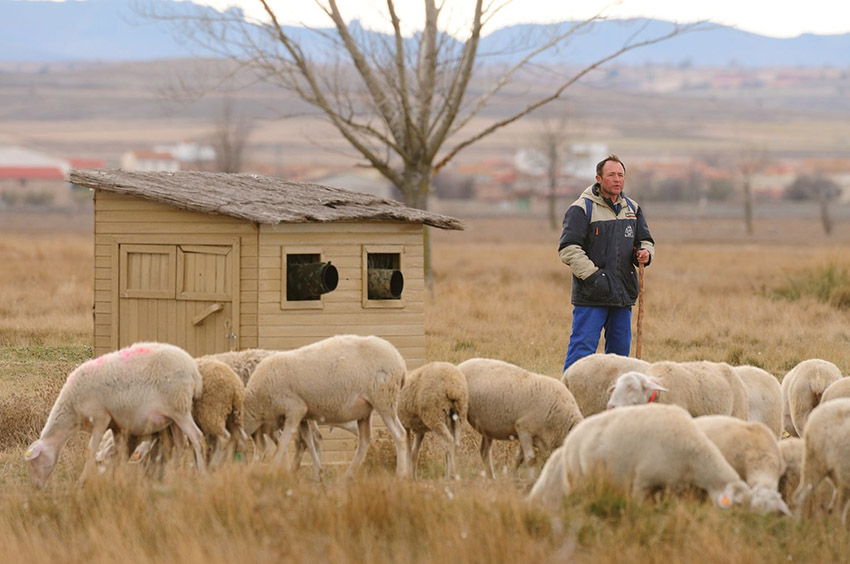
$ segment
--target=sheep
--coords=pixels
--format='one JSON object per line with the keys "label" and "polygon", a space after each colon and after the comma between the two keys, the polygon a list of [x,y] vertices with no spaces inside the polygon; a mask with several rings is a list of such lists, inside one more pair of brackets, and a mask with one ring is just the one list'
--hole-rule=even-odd
{"label": "sheep", "polygon": [[799,363],[784,376],[781,383],[783,418],[784,430],[792,437],[801,437],[809,414],[820,402],[821,396],[829,385],[843,377],[840,371],[832,362],[819,359],[808,359]]}
{"label": "sheep", "polygon": [[605,411],[608,399],[607,391],[621,374],[631,371],[646,372],[650,364],[640,359],[610,354],[593,354],[579,360],[572,365],[563,373],[562,382],[569,388],[575,399],[583,416],[587,416]]}
{"label": "sheep", "polygon": [[[232,351],[212,354],[201,357],[197,360],[216,360],[222,362],[231,368],[239,377],[245,386],[248,383],[256,367],[261,361],[275,352],[275,350],[261,349],[247,349],[239,351]],[[299,465],[304,451],[316,452],[317,458],[321,459],[322,447],[322,436],[316,421],[308,420],[309,431],[303,427],[299,427],[300,431],[296,443],[295,465]],[[267,443],[265,450],[276,447],[276,435],[277,427],[265,426],[260,434]],[[255,461],[261,458],[259,445],[255,441],[254,457]],[[349,426],[342,426],[357,436],[357,429],[355,424],[353,429]]]}
{"label": "sheep", "polygon": [[198,469],[203,470],[205,466],[202,451],[203,435],[191,417],[192,399],[202,394],[202,380],[196,362],[188,353],[178,347],[164,343],[142,342],[83,363],[69,375],[54,404],[39,438],[24,453],[32,483],[38,489],[43,487],[55,466],[59,452],[76,429],[91,431],[91,438],[88,445],[88,457],[80,479],[82,484],[96,463],[96,451],[106,430],[111,427],[136,435],[150,434],[162,430],[173,422],[176,426],[175,432],[184,434],[192,444]]}
{"label": "sheep", "polygon": [[608,408],[655,402],[678,405],[684,408],[693,416],[721,414],[747,417],[746,390],[740,379],[731,371],[731,367],[725,365],[728,370],[715,363],[680,363],[664,361],[651,364],[646,374],[635,372],[628,372],[620,376],[609,390]]}
{"label": "sheep", "polygon": [[[276,426],[282,417],[284,421],[273,463],[280,464],[293,434],[305,418],[330,423],[341,423],[357,420],[359,429],[358,447],[346,474],[350,476],[357,470],[366,454],[371,438],[371,413],[374,409],[381,416],[395,443],[397,459],[396,472],[400,477],[408,474],[408,453],[404,429],[398,417],[398,402],[406,371],[405,361],[396,348],[386,340],[375,336],[338,335],[294,350],[276,352],[259,363],[247,385],[244,408],[244,429],[249,434],[253,434],[264,425]],[[314,478],[319,479],[319,462],[312,448]]]}
{"label": "sheep", "polygon": [[777,378],[765,370],[754,366],[745,365],[733,367],[733,371],[739,376],[747,390],[748,404],[748,420],[761,422],[774,432],[777,439],[782,436],[782,398],[781,387]]}
{"label": "sheep", "polygon": [[838,398],[845,398],[850,397],[850,378],[844,377],[831,383],[824,391],[820,401],[822,403]]}
{"label": "sheep", "polygon": [[445,362],[432,362],[408,373],[401,391],[399,406],[399,418],[406,429],[410,455],[409,462],[413,479],[417,478],[417,468],[421,445],[426,432],[432,431],[442,438],[446,445],[446,477],[450,478],[454,475],[455,461],[455,446],[460,444],[462,422],[467,418],[469,398],[466,377],[455,365]]}
{"label": "sheep", "polygon": [[264,349],[246,349],[246,350],[218,353],[202,356],[197,360],[216,360],[222,362],[228,366],[239,376],[245,386],[247,384],[256,367],[262,360],[277,351]]}
{"label": "sheep", "polygon": [[241,378],[225,363],[207,358],[198,358],[197,362],[203,383],[203,394],[193,402],[192,415],[204,435],[211,450],[207,452],[210,466],[217,466],[225,457],[232,458],[234,448],[238,448],[240,452],[244,451],[246,435],[243,429],[243,417],[242,412],[245,389]]}
{"label": "sheep", "polygon": [[841,516],[842,524],[846,527],[847,517],[850,506],[848,499],[850,495],[850,398],[837,398],[823,404],[812,410],[808,417],[803,433],[803,451],[800,482],[792,497],[792,504],[798,514],[803,512],[806,499],[825,477],[832,483],[835,489],[831,506],[837,501]]}
{"label": "sheep", "polygon": [[778,447],[782,456],[785,468],[779,483],[779,489],[784,499],[790,500],[791,496],[798,486],[800,482],[801,469],[803,450],[803,439],[795,437],[789,437],[778,441]]}
{"label": "sheep", "polygon": [[[226,457],[232,457],[234,448],[244,451],[246,436],[242,427],[242,407],[244,396],[244,383],[228,365],[207,356],[196,359],[202,380],[203,394],[193,400],[192,416],[205,438],[204,452],[206,462],[212,467],[217,466]],[[120,438],[135,447],[130,457],[131,462],[144,462],[153,453],[156,446],[162,451],[170,450],[169,430],[165,429],[154,436]],[[103,464],[118,453],[119,449],[111,432],[107,432],[96,455],[96,460]]]}
{"label": "sheep", "polygon": [[677,488],[687,485],[693,485],[706,491],[713,503],[722,508],[750,502],[752,495],[751,489],[739,476],[717,448],[697,427],[687,411],[677,405],[650,404],[618,408],[587,417],[570,432],[563,445],[548,461],[528,497],[530,501],[551,507],[580,482],[599,472],[627,488],[635,498],[643,499],[655,488]]}
{"label": "sheep", "polygon": [[482,437],[480,453],[490,478],[495,477],[492,459],[492,444],[494,440],[508,440],[519,439],[520,447],[517,452],[515,472],[523,462],[530,466],[535,456],[535,448],[548,452],[560,445],[569,431],[582,419],[581,412],[570,391],[557,379],[533,373],[515,365],[498,360],[476,358],[463,361],[458,367],[466,377],[469,394],[468,422]]}
{"label": "sheep", "polygon": [[785,464],[778,446],[775,432],[762,423],[755,421],[745,421],[739,418],[725,415],[708,415],[694,418],[694,423],[718,448],[723,456],[753,490],[752,506],[765,513],[780,511],[788,515],[792,514],[778,492],[779,481],[784,471]]}

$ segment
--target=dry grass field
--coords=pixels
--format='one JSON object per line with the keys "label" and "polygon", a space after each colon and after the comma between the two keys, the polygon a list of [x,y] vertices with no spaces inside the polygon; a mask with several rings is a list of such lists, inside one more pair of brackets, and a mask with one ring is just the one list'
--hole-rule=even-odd
{"label": "dry grass field", "polygon": [[[554,517],[524,503],[531,482],[523,475],[514,477],[502,470],[495,482],[482,478],[474,432],[466,431],[459,459],[460,480],[443,480],[442,448],[431,438],[426,440],[422,481],[396,480],[391,444],[377,439],[358,478],[344,482],[331,467],[320,485],[309,481],[309,470],[289,477],[262,465],[235,464],[203,475],[172,468],[160,480],[147,479],[129,470],[97,476],[81,490],[73,484],[82,467],[84,436],[76,436],[65,449],[45,491],[31,490],[22,456],[27,444],[36,437],[67,373],[91,355],[92,244],[87,219],[62,216],[36,218],[19,215],[0,219],[0,562],[173,563],[265,562],[394,563],[439,562],[726,563],[841,562],[850,554],[850,538],[836,517],[822,514],[802,520],[717,509],[697,496],[660,496],[640,504],[610,485],[592,484],[572,495]],[[741,237],[742,227],[730,220],[674,220],[660,218],[650,223],[659,245],[655,261],[647,271],[643,355],[648,360],[706,359],[761,366],[779,377],[804,358],[826,358],[850,375],[850,231],[844,221],[828,240],[820,236],[816,220],[790,220],[780,228],[759,219],[754,238]],[[499,358],[554,377],[559,376],[571,319],[568,269],[557,260],[557,236],[542,219],[469,220],[467,231],[434,233],[435,290],[426,310],[427,359],[457,362],[476,356]],[[498,445],[497,461],[507,466],[514,445]]]}

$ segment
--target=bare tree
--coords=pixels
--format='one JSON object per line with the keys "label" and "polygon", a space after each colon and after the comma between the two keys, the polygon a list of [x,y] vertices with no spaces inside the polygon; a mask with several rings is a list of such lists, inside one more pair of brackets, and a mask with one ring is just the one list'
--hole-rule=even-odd
{"label": "bare tree", "polygon": [[224,99],[221,111],[216,121],[214,130],[210,137],[210,142],[215,150],[215,159],[217,170],[221,172],[240,172],[243,167],[243,156],[251,132],[253,127],[249,119],[242,114],[238,114],[232,98],[228,97]]}
{"label": "bare tree", "polygon": [[793,200],[804,200],[817,199],[818,203],[823,230],[826,235],[831,235],[833,224],[829,211],[830,206],[840,194],[840,188],[835,181],[821,175],[804,175],[796,178],[784,191],[784,197]]}
{"label": "bare tree", "polygon": [[547,117],[540,121],[540,125],[535,134],[534,143],[540,152],[539,157],[541,168],[545,168],[546,180],[547,212],[550,228],[556,230],[560,225],[556,207],[557,188],[563,177],[564,156],[567,150],[568,140],[567,117],[563,115],[557,118]]}
{"label": "bare tree", "polygon": [[753,215],[753,180],[755,175],[763,170],[770,160],[766,148],[750,145],[741,151],[738,168],[740,175],[743,200],[745,225],[747,234],[751,236],[754,232]]}
{"label": "bare tree", "polygon": [[[689,27],[676,25],[665,34],[641,40],[641,29],[622,44],[613,45],[610,53],[577,70],[560,70],[550,76],[563,77],[522,108],[484,125],[474,121],[504,88],[539,60],[540,56],[555,49],[602,18],[602,14],[568,26],[552,26],[549,36],[530,38],[516,59],[500,68],[481,89],[469,90],[475,71],[480,68],[479,49],[482,32],[493,15],[510,0],[475,0],[469,24],[460,40],[447,33],[439,18],[446,1],[423,0],[424,18],[416,35],[405,36],[396,10],[397,0],[386,0],[385,16],[394,31],[386,35],[367,32],[357,24],[345,22],[336,0],[314,0],[329,18],[330,30],[314,30],[325,42],[321,53],[317,53],[299,32],[281,25],[278,11],[268,0],[258,0],[266,17],[250,22],[238,8],[219,13],[202,10],[171,15],[180,37],[213,53],[238,62],[240,68],[253,68],[262,79],[292,92],[323,115],[362,158],[398,187],[408,205],[427,210],[432,177],[462,150],[564,95],[567,89],[595,69],[629,51],[674,37]],[[429,288],[432,282],[429,234],[426,228],[424,267]],[[159,6],[153,15],[159,19],[168,18]],[[330,54],[336,55],[336,64],[327,63]]]}

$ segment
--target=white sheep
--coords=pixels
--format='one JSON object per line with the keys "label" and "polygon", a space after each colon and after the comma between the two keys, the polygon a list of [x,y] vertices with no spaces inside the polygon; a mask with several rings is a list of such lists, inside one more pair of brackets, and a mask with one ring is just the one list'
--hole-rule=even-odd
{"label": "white sheep", "polygon": [[[203,394],[193,399],[192,416],[205,438],[204,452],[206,462],[211,466],[216,466],[226,458],[231,458],[236,447],[243,453],[247,437],[242,427],[242,406],[244,398],[244,385],[239,377],[228,365],[208,356],[196,359],[203,384]],[[133,448],[130,461],[136,463],[147,462],[161,452],[160,458],[167,456],[172,446],[179,446],[169,437],[170,430],[166,429],[154,435],[142,437],[127,436],[121,432],[116,440],[110,430],[105,434],[96,456],[97,463],[104,464],[124,449],[123,443],[120,448],[116,443],[123,441]]]}
{"label": "white sheep", "polygon": [[[397,459],[396,471],[401,477],[408,474],[408,456],[405,432],[398,417],[398,402],[406,371],[405,361],[396,348],[387,341],[375,336],[338,335],[294,350],[276,352],[259,363],[246,388],[244,422],[246,433],[253,434],[264,425],[276,426],[284,421],[273,463],[281,464],[289,442],[304,419],[313,419],[323,423],[342,423],[357,420],[359,430],[358,446],[347,474],[351,475],[358,468],[366,454],[371,438],[371,412],[377,410],[395,443]],[[312,448],[314,476],[318,479],[319,462]]]}
{"label": "white sheep", "polygon": [[746,390],[739,377],[733,373],[728,365],[720,366],[716,363],[697,362],[693,363],[681,363],[664,361],[651,364],[646,374],[635,372],[629,372],[621,375],[609,390],[608,408],[636,405],[655,402],[667,404],[675,404],[684,408],[693,416],[720,414],[746,417],[747,408]]}
{"label": "white sheep", "polygon": [[839,398],[850,398],[850,377],[842,377],[842,378],[833,382],[825,389],[820,401],[820,403],[824,403],[824,402]]}
{"label": "white sheep", "polygon": [[778,447],[783,458],[785,469],[780,479],[779,489],[784,499],[790,500],[793,493],[799,485],[800,481],[803,451],[803,439],[796,437],[788,437],[778,441]]}
{"label": "white sheep", "polygon": [[492,459],[492,444],[494,440],[519,440],[520,447],[517,452],[515,472],[523,462],[531,466],[537,449],[547,453],[560,445],[569,431],[583,418],[578,406],[569,390],[557,379],[530,372],[518,366],[498,360],[477,358],[466,360],[457,366],[466,377],[469,395],[468,422],[482,437],[480,452],[486,468],[491,478],[495,477]]}
{"label": "white sheep", "polygon": [[417,468],[421,445],[425,435],[429,430],[441,437],[446,445],[446,478],[454,477],[455,459],[455,446],[460,444],[462,424],[467,418],[469,399],[466,379],[464,375],[455,365],[445,362],[431,362],[407,374],[401,393],[398,412],[401,421],[407,432],[410,456],[409,461],[413,478],[417,478]]}
{"label": "white sheep", "polygon": [[786,374],[781,382],[783,417],[784,430],[791,436],[796,437],[802,436],[808,414],[820,403],[821,397],[829,385],[842,378],[842,374],[836,365],[828,361],[820,359],[808,359],[799,363]]}
{"label": "white sheep", "polygon": [[802,512],[805,508],[805,501],[812,491],[826,478],[833,484],[835,490],[830,506],[834,508],[836,500],[841,514],[842,523],[845,527],[850,506],[848,499],[850,495],[850,398],[837,398],[816,407],[809,415],[803,433],[803,451],[800,483],[792,498],[795,511]]}
{"label": "white sheep", "polygon": [[[244,350],[210,354],[199,358],[198,360],[214,360],[222,362],[231,368],[246,386],[257,366],[263,359],[278,351],[266,349],[246,349]],[[309,419],[306,427],[299,427],[299,435],[296,441],[296,448],[294,465],[298,466],[305,450],[316,453],[316,458],[320,460],[322,452],[322,435],[316,422]],[[276,448],[278,427],[265,426],[258,434],[265,444],[261,446],[258,441],[254,441],[254,461],[261,459],[264,453]],[[357,436],[356,423],[353,430],[349,424],[343,427]]]}
{"label": "white sheep", "polygon": [[197,467],[202,470],[205,466],[202,451],[203,435],[191,417],[192,399],[202,393],[202,380],[195,360],[186,352],[178,347],[162,343],[138,343],[89,361],[76,368],[68,377],[53,406],[39,439],[31,444],[25,454],[32,483],[37,488],[43,487],[57,462],[58,453],[76,429],[91,430],[91,437],[88,447],[89,454],[80,481],[84,481],[90,471],[96,465],[95,454],[106,430],[112,426],[132,435],[146,435],[160,431],[172,423],[176,425],[175,432],[185,434],[194,448]]}
{"label": "white sheep", "polygon": [[216,360],[222,362],[230,367],[240,378],[246,386],[257,365],[264,359],[277,351],[265,349],[246,349],[239,351],[232,351],[207,355],[201,357],[197,360]]}
{"label": "white sheep", "polygon": [[562,381],[571,392],[580,409],[582,415],[586,417],[606,410],[608,399],[608,390],[620,375],[627,372],[634,371],[645,373],[651,363],[632,357],[597,353],[580,359],[569,367],[563,374]]}
{"label": "white sheep", "polygon": [[642,499],[652,491],[661,488],[677,489],[684,486],[693,485],[706,491],[713,503],[722,508],[736,504],[751,503],[751,489],[739,476],[717,448],[697,427],[688,412],[676,405],[650,404],[618,408],[587,417],[570,432],[563,445],[548,461],[529,495],[531,501],[551,506],[567,494],[579,483],[595,475],[602,475],[627,488],[634,497]]}
{"label": "white sheep", "polygon": [[774,432],[777,439],[782,436],[782,398],[781,387],[778,379],[767,371],[754,366],[745,365],[733,367],[733,371],[737,374],[746,387],[748,400],[748,420],[761,422]]}
{"label": "white sheep", "polygon": [[775,432],[759,421],[745,421],[739,418],[725,415],[709,415],[694,418],[694,423],[718,448],[725,458],[740,476],[753,489],[752,507],[764,513],[780,511],[788,515],[792,514],[778,492],[779,482],[785,468],[785,464],[778,446]]}

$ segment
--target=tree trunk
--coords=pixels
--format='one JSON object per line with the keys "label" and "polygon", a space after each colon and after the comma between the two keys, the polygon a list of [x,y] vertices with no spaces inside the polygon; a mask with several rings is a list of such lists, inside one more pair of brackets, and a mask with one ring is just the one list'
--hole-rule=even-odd
{"label": "tree trunk", "polygon": [[[423,163],[413,169],[407,169],[403,176],[405,185],[398,187],[404,196],[406,205],[425,211],[429,210],[429,200],[432,169],[430,163]],[[433,295],[434,283],[431,255],[431,238],[430,227],[423,226],[423,272],[426,289]]]}
{"label": "tree trunk", "polygon": [[823,230],[826,235],[830,235],[832,230],[832,223],[829,214],[828,200],[829,200],[826,190],[823,186],[819,186],[818,190],[820,213]]}
{"label": "tree trunk", "polygon": [[752,235],[754,231],[753,226],[753,207],[751,183],[749,178],[745,178],[743,189],[744,195],[744,210],[746,230],[748,235]]}

